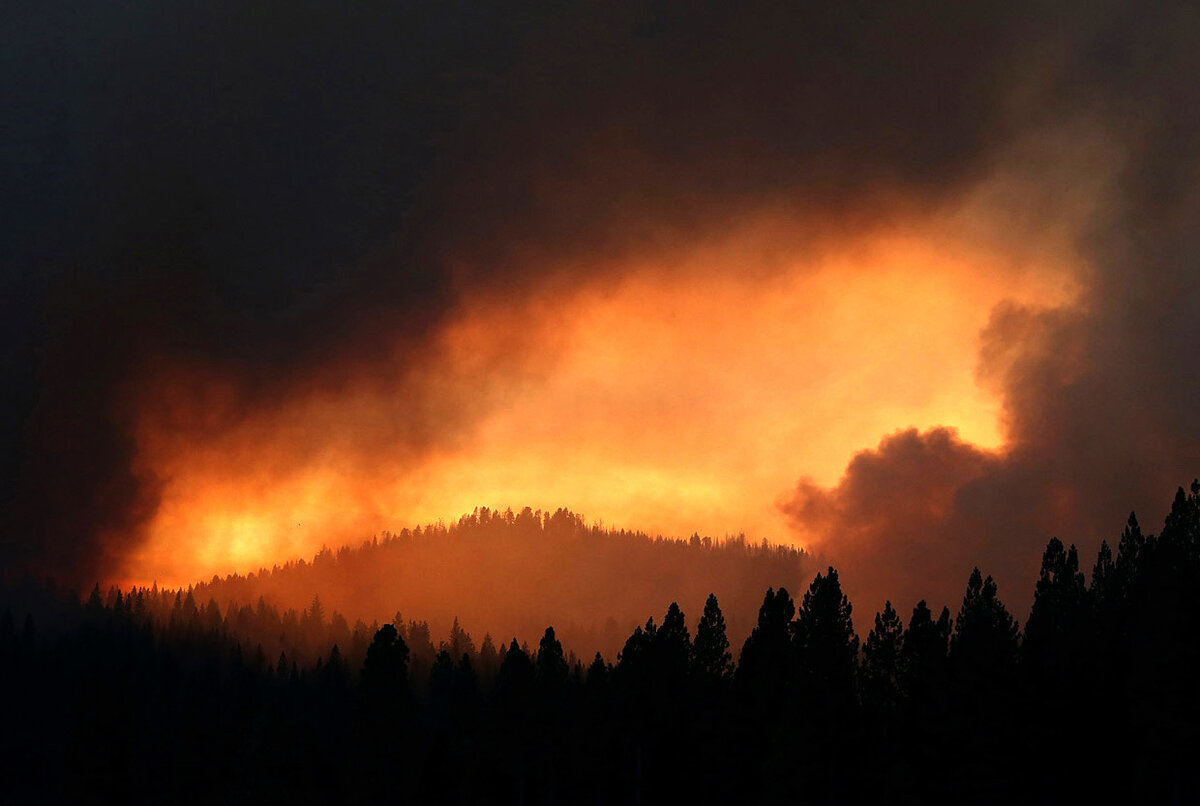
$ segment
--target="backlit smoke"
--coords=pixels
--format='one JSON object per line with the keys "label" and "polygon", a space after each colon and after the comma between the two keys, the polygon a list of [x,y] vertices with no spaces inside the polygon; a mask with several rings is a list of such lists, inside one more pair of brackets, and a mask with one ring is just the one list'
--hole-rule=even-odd
{"label": "backlit smoke", "polygon": [[279,3],[126,4],[80,10],[53,2],[4,12],[5,69],[0,80],[12,124],[4,134],[3,296],[4,563],[85,584],[95,578],[199,577],[482,506],[558,506],[649,531],[753,532],[817,545],[875,597],[953,596],[975,562],[1009,585],[1030,584],[1026,562],[1052,532],[1083,541],[1118,529],[1128,508],[1158,512],[1163,491],[1196,473],[1194,340],[1196,195],[1195,19],[1186,10],[1000,3],[803,6],[603,2],[561,9],[523,4],[386,4],[367,8]]}

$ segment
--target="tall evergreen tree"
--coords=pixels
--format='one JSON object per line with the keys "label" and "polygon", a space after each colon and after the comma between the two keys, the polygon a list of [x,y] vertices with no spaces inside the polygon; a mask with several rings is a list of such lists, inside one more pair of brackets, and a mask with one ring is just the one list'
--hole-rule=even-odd
{"label": "tall evergreen tree", "polygon": [[600,652],[596,652],[593,661],[588,667],[585,679],[585,683],[589,690],[598,691],[603,689],[607,686],[610,669]]}
{"label": "tall evergreen tree", "polygon": [[651,616],[644,626],[636,627],[627,640],[618,656],[618,661],[614,670],[614,678],[627,690],[639,690],[648,686],[653,673],[653,660],[655,639],[658,629]]}
{"label": "tall evergreen tree", "polygon": [[1169,513],[1166,518],[1160,539],[1180,547],[1183,553],[1194,555],[1198,544],[1200,544],[1200,480],[1194,480],[1190,488],[1190,495],[1186,493],[1182,487],[1178,488]]}
{"label": "tall evergreen tree", "polygon": [[830,566],[825,575],[818,573],[805,594],[794,627],[794,632],[798,647],[806,685],[812,688],[810,692],[826,704],[844,707],[853,701],[859,644],[852,622],[852,606],[842,591],[836,570]]}
{"label": "tall evergreen tree", "polygon": [[795,605],[787,590],[781,587],[778,591],[769,588],[760,607],[756,624],[743,645],[735,674],[735,683],[743,698],[750,701],[758,712],[769,710],[777,715],[779,706],[790,698],[795,684],[798,667],[797,651],[791,637]]}
{"label": "tall evergreen tree", "polygon": [[473,656],[477,653],[473,641],[468,633],[461,627],[457,615],[453,620],[446,647],[452,657],[456,662],[465,654]]}
{"label": "tall evergreen tree", "polygon": [[706,601],[703,613],[698,624],[692,654],[693,669],[699,679],[718,684],[724,683],[731,679],[733,672],[733,665],[729,642],[726,633],[726,624],[716,596],[710,593]]}
{"label": "tall evergreen tree", "polygon": [[408,674],[409,649],[392,624],[384,624],[376,633],[366,653],[361,678],[364,689],[371,697],[389,700],[397,697],[407,684]]}
{"label": "tall evergreen tree", "polygon": [[654,662],[660,686],[681,693],[687,677],[689,662],[692,652],[692,644],[684,615],[676,602],[672,602],[661,625],[654,636],[653,646]]}
{"label": "tall evergreen tree", "polygon": [[949,609],[944,607],[935,621],[925,601],[921,600],[914,609],[901,641],[900,664],[900,687],[906,697],[914,701],[914,705],[919,708],[945,690],[950,635],[952,630]]}
{"label": "tall evergreen tree", "polygon": [[545,690],[557,691],[566,685],[569,673],[568,664],[564,655],[562,644],[557,640],[553,627],[547,627],[540,641],[535,663],[535,675],[540,686]]}
{"label": "tall evergreen tree", "polygon": [[997,596],[997,585],[991,576],[984,578],[976,567],[970,576],[962,605],[956,619],[950,654],[951,662],[960,679],[982,683],[993,683],[1011,674],[1017,660],[1018,638],[1018,625]]}
{"label": "tall evergreen tree", "polygon": [[505,652],[498,672],[495,687],[495,696],[519,709],[521,703],[526,702],[531,695],[535,674],[535,670],[533,662],[514,637]]}
{"label": "tall evergreen tree", "polygon": [[901,693],[901,654],[903,630],[903,623],[889,601],[886,601],[884,610],[875,616],[875,626],[870,632],[864,645],[862,665],[862,696],[864,704],[883,712],[891,711],[899,704]]}
{"label": "tall evergreen tree", "polygon": [[1066,676],[1067,670],[1064,665],[1072,658],[1078,658],[1082,649],[1081,643],[1088,628],[1089,602],[1085,580],[1079,569],[1077,552],[1074,546],[1066,550],[1059,538],[1051,538],[1043,555],[1039,578],[1036,584],[1033,603],[1025,631],[1024,657],[1040,669],[1040,673]]}
{"label": "tall evergreen tree", "polygon": [[1130,593],[1133,582],[1140,568],[1147,541],[1141,530],[1135,513],[1131,512],[1118,544],[1117,556],[1114,569],[1116,590],[1118,598],[1126,598]]}
{"label": "tall evergreen tree", "polygon": [[1108,610],[1115,594],[1114,588],[1115,582],[1115,566],[1112,551],[1106,539],[1102,540],[1092,572],[1089,588],[1090,597],[1095,607],[1102,612]]}

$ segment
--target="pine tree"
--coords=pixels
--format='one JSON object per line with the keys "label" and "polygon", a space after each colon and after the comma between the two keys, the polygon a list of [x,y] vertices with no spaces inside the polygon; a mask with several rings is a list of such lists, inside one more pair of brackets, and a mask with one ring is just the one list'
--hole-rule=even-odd
{"label": "pine tree", "polygon": [[726,624],[716,596],[710,593],[706,601],[703,614],[698,624],[692,655],[693,668],[700,679],[712,683],[722,684],[731,679],[733,672],[733,665],[729,642],[726,635]]}
{"label": "pine tree", "polygon": [[935,622],[925,601],[921,600],[914,609],[901,641],[900,664],[900,688],[905,696],[914,701],[917,708],[921,708],[944,689],[946,681],[949,641],[951,633],[951,622],[948,608],[943,608],[939,617]]}
{"label": "pine tree", "polygon": [[653,649],[655,675],[659,680],[659,685],[677,694],[683,691],[692,652],[692,645],[685,617],[677,603],[672,602],[661,625],[654,636]]}
{"label": "pine tree", "polygon": [[569,667],[564,655],[562,644],[557,639],[553,627],[548,625],[540,642],[535,664],[535,674],[539,684],[544,690],[558,692],[565,686],[569,675]]}
{"label": "pine tree", "polygon": [[368,647],[362,672],[362,685],[370,696],[389,700],[399,696],[407,684],[408,674],[409,649],[392,624],[384,624],[376,633],[372,642]]}
{"label": "pine tree", "polygon": [[527,710],[531,701],[535,680],[535,668],[533,662],[514,637],[505,652],[496,679],[494,694],[498,706],[508,719],[517,719],[522,712]]}
{"label": "pine tree", "polygon": [[586,674],[585,683],[588,689],[593,691],[597,691],[601,690],[607,686],[610,671],[600,652],[596,652],[593,661],[589,666]]}
{"label": "pine tree", "polygon": [[459,659],[464,653],[473,656],[477,653],[472,640],[468,633],[461,626],[456,615],[453,621],[448,642],[446,647],[449,651],[452,658]]}
{"label": "pine tree", "polygon": [[895,708],[900,701],[901,655],[903,624],[890,601],[886,601],[884,610],[875,616],[875,626],[869,634],[864,646],[862,670],[864,703],[878,710],[889,711]]}
{"label": "pine tree", "polygon": [[955,630],[951,642],[951,662],[960,675],[969,680],[994,681],[1010,673],[1016,663],[1018,643],[1018,624],[997,597],[997,586],[991,576],[984,578],[976,567],[972,572],[960,611],[955,621]]}
{"label": "pine tree", "polygon": [[1115,569],[1114,561],[1111,549],[1106,540],[1102,540],[1095,563],[1093,568],[1089,590],[1093,601],[1099,610],[1106,610],[1111,606],[1111,602],[1114,597]]}
{"label": "pine tree", "polygon": [[853,699],[859,642],[852,623],[852,606],[842,591],[836,570],[830,566],[825,575],[818,573],[805,594],[797,617],[794,631],[808,693],[827,706],[847,706]]}
{"label": "pine tree", "polygon": [[485,689],[494,679],[498,671],[500,663],[500,658],[490,633],[486,633],[479,650],[477,666],[479,678]]}
{"label": "pine tree", "polygon": [[324,620],[325,611],[319,595],[314,595],[313,599],[305,614],[310,623],[318,626],[322,624]]}
{"label": "pine tree", "polygon": [[757,623],[743,644],[734,678],[735,686],[741,698],[757,718],[772,722],[780,717],[783,707],[791,701],[797,684],[798,656],[792,637],[795,606],[787,590],[783,587],[776,590],[768,588],[760,607]]}
{"label": "pine tree", "polygon": [[1141,530],[1135,513],[1131,512],[1118,544],[1117,556],[1114,568],[1115,584],[1115,595],[1122,600],[1128,597],[1142,564],[1142,556],[1146,548],[1147,541]]}
{"label": "pine tree", "polygon": [[1077,552],[1073,545],[1067,551],[1058,538],[1051,538],[1043,555],[1039,579],[1035,587],[1034,600],[1025,631],[1024,656],[1040,669],[1039,674],[1066,675],[1065,665],[1069,658],[1077,657],[1082,649],[1081,642],[1087,629],[1089,603],[1083,574],[1079,571]]}

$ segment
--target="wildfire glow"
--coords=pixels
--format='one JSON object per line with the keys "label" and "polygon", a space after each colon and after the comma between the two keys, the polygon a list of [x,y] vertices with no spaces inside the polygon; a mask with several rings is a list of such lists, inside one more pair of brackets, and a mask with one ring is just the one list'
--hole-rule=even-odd
{"label": "wildfire glow", "polygon": [[[802,474],[833,484],[852,455],[902,425],[949,425],[975,445],[1002,450],[1001,401],[975,381],[978,333],[1001,300],[1056,307],[1073,300],[1075,269],[1062,257],[1033,264],[1010,250],[964,246],[963,238],[926,229],[858,235],[836,247],[797,251],[759,264],[772,229],[756,227],[666,261],[598,273],[604,281],[520,299],[466,295],[460,314],[442,330],[431,358],[415,370],[397,364],[393,378],[375,368],[355,383],[316,388],[281,405],[257,408],[221,387],[221,379],[194,369],[173,372],[140,420],[140,464],[163,482],[162,499],[143,549],[126,566],[129,580],[183,583],[215,573],[252,569],[406,525],[453,518],[478,506],[570,508],[594,520],[676,535],[737,533],[787,540],[775,499]],[[438,437],[412,440],[427,429]]]}

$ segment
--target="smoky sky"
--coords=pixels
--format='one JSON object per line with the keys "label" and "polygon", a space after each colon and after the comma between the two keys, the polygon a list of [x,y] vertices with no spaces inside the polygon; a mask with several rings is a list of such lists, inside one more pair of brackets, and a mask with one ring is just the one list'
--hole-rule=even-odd
{"label": "smoky sky", "polygon": [[[1049,526],[1089,533],[1117,529],[1118,510],[1165,500],[1195,465],[1196,14],[1180,4],[1150,11],[1128,4],[878,3],[10,2],[0,11],[3,561],[78,581],[105,575],[134,544],[153,513],[162,479],[134,464],[134,427],[148,378],[172,367],[201,367],[232,384],[243,410],[267,410],[303,386],[337,387],[395,361],[396,350],[417,362],[440,324],[468,294],[516,297],[546,282],[568,287],[596,280],[585,271],[545,267],[669,248],[736,219],[745,211],[784,201],[815,228],[852,228],[896,213],[953,204],[966,190],[999,171],[1013,144],[1047,131],[1088,132],[1110,144],[1115,162],[1097,210],[1078,239],[1093,268],[1078,312],[998,310],[984,340],[980,373],[1005,399],[1012,451],[1001,460],[977,455],[947,434],[904,434],[851,467],[836,490],[805,489],[786,506],[832,532],[859,529],[861,544],[900,550],[889,518],[856,526],[858,495],[933,496],[949,504],[913,508],[931,545],[1015,571]],[[446,412],[401,432],[416,447],[465,422]],[[936,493],[924,488],[924,461],[938,466]],[[861,464],[877,475],[871,490],[856,481]]]}
{"label": "smoky sky", "polygon": [[[1090,268],[1081,304],[1068,310],[1036,310],[1007,305],[996,308],[982,338],[978,376],[1002,393],[1009,446],[997,456],[960,442],[952,432],[903,430],[883,437],[877,448],[858,454],[837,486],[825,490],[805,480],[781,505],[800,527],[845,536],[841,553],[849,574],[880,606],[884,593],[906,608],[921,598],[956,606],[972,565],[996,575],[1006,598],[1022,613],[1030,602],[1041,550],[1053,534],[1080,545],[1083,570],[1090,571],[1101,538],[1114,545],[1130,512],[1136,509],[1144,529],[1158,531],[1177,486],[1185,486],[1200,472],[1200,431],[1195,414],[1200,397],[1196,345],[1200,307],[1200,202],[1196,182],[1200,156],[1196,85],[1189,78],[1200,65],[1188,40],[1198,32],[1195,10],[1160,8],[1150,14],[1112,7],[1104,25],[1091,18],[1075,36],[1076,58],[1061,61],[1047,95],[1089,121],[1089,128],[1116,143],[1113,164],[1105,166],[1107,187],[1078,239]],[[828,550],[838,556],[836,536]]]}

